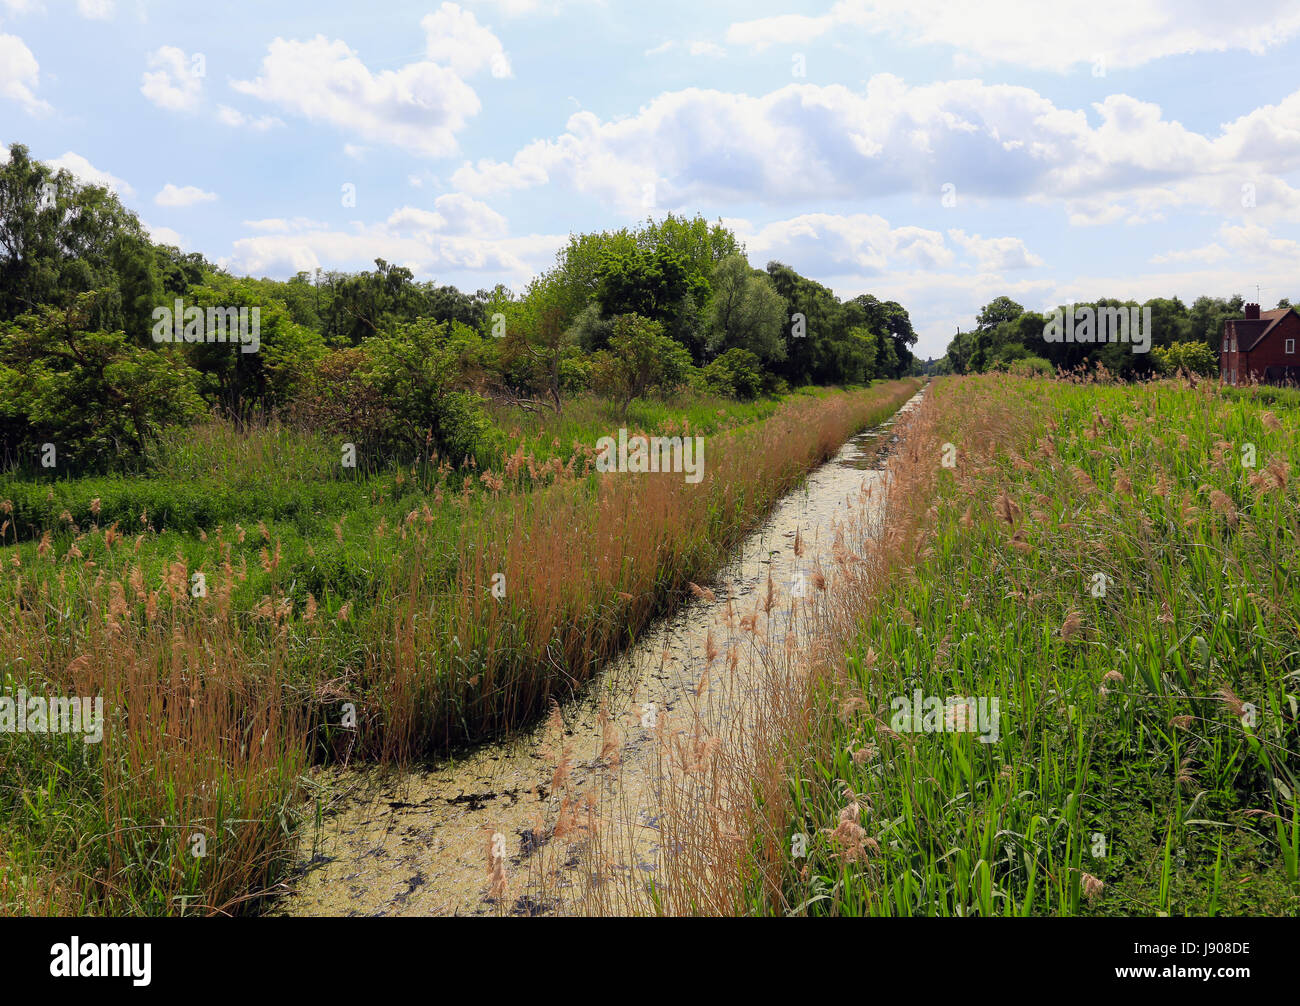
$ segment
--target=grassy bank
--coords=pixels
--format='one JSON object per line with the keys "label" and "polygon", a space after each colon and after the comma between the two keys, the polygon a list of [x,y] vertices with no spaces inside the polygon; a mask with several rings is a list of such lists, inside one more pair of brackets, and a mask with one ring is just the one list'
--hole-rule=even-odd
{"label": "grassy bank", "polygon": [[[1300,509],[1294,476],[1300,415],[1245,395],[1171,383],[1125,386],[989,377],[938,381],[894,462],[887,533],[830,613],[849,653],[822,676],[807,719],[789,739],[784,804],[761,848],[757,910],[814,914],[934,915],[1293,914],[1300,908],[1300,578]],[[917,695],[945,703],[934,716],[910,716]],[[797,833],[810,839],[807,858],[790,856]]]}
{"label": "grassy bank", "polygon": [[[697,579],[705,577],[775,500],[852,432],[887,416],[917,389],[917,381],[899,381],[852,392],[815,392],[746,405],[720,400],[649,404],[617,422],[600,402],[578,403],[562,417],[520,416],[506,432],[513,446],[491,464],[431,462],[384,470],[340,470],[338,446],[275,425],[243,435],[219,426],[170,447],[153,479],[9,480],[0,499],[8,500],[0,600],[13,614],[0,629],[5,692],[104,697],[104,736],[96,745],[70,734],[7,736],[0,751],[0,903],[9,912],[209,913],[249,911],[290,865],[302,774],[311,762],[350,758],[403,759],[433,754],[524,723],[554,696],[567,694]],[[596,474],[591,444],[622,424],[632,432],[705,437],[704,479],[694,486],[677,474]]]}

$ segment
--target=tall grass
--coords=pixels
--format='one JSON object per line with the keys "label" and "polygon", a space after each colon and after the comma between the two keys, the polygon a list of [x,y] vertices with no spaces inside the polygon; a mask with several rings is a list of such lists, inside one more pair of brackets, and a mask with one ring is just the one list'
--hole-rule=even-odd
{"label": "tall grass", "polygon": [[[886,534],[866,544],[869,562],[848,570],[827,602],[827,619],[844,652],[814,676],[806,713],[791,717],[751,777],[783,780],[782,793],[756,786],[769,808],[755,826],[747,870],[750,910],[820,914],[924,915],[1293,914],[1300,908],[1300,549],[1300,511],[1293,474],[1300,418],[1240,396],[1168,382],[1134,386],[987,377],[936,382],[892,466]],[[922,696],[998,699],[1001,719],[995,741],[958,729],[962,713],[945,713],[929,731],[895,717],[894,701]],[[792,856],[794,836],[808,836],[807,858]],[[945,446],[955,447],[956,467],[944,468]]]}
{"label": "tall grass", "polygon": [[[409,467],[339,473],[336,447],[273,425],[240,439],[218,427],[171,446],[158,479],[6,483],[0,599],[11,615],[0,628],[4,691],[103,696],[107,721],[103,743],[87,746],[78,735],[3,737],[0,748],[0,906],[4,911],[169,914],[248,912],[276,889],[292,858],[303,771],[313,760],[361,757],[399,759],[436,753],[520,725],[555,695],[570,691],[696,578],[703,577],[776,498],[855,430],[890,413],[915,390],[916,381],[901,381],[854,392],[794,396],[782,405],[710,406],[697,420],[667,410],[645,417],[655,432],[707,435],[705,481],[687,485],[680,475],[595,475],[590,443],[618,427],[597,407],[542,422],[490,472],[429,458]],[[199,508],[204,489],[235,494],[186,517],[190,489]],[[487,587],[496,572],[505,572],[506,594],[498,600]],[[558,434],[581,430],[588,436],[564,452]]]}

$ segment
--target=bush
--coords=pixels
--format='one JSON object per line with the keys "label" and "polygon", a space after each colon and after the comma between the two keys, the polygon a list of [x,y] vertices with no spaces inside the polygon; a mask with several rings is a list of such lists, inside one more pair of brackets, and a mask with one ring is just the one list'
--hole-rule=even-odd
{"label": "bush", "polygon": [[614,334],[610,339],[609,348],[592,355],[592,385],[596,392],[617,402],[624,418],[632,400],[656,389],[666,393],[676,389],[688,380],[692,369],[690,354],[682,345],[662,334],[662,325],[638,314],[624,314],[614,319]]}
{"label": "bush", "polygon": [[1035,356],[1028,356],[1012,361],[1007,368],[1007,372],[1014,376],[1026,377],[1045,376],[1053,376],[1056,370],[1049,361],[1041,357]]}
{"label": "bush", "polygon": [[475,393],[461,389],[462,380],[456,347],[449,345],[447,326],[425,318],[399,326],[391,333],[366,339],[362,346],[366,360],[358,372],[362,381],[391,410],[392,424],[382,432],[381,447],[425,457],[432,449],[453,460],[495,452],[490,421],[482,409],[482,399]]}
{"label": "bush", "polygon": [[763,385],[763,377],[758,357],[747,349],[733,347],[700,371],[699,382],[703,388],[715,394],[745,400],[753,399],[758,395]]}
{"label": "bush", "polygon": [[307,383],[307,393],[296,402],[292,414],[294,419],[311,430],[343,436],[351,441],[363,444],[373,450],[378,450],[394,423],[393,411],[378,389],[364,379],[363,370],[367,363],[366,353],[359,348],[347,348],[330,352],[317,363]]}
{"label": "bush", "polygon": [[173,351],[135,346],[123,332],[88,331],[86,326],[101,294],[81,294],[69,309],[43,308],[0,330],[0,419],[9,442],[4,445],[22,458],[46,457],[44,444],[54,445],[54,467],[64,473],[71,466],[84,471],[104,471],[139,466],[166,426],[191,423],[206,412],[197,390],[198,374]]}
{"label": "bush", "polygon": [[1182,370],[1204,376],[1217,376],[1219,372],[1219,358],[1215,351],[1202,342],[1176,342],[1167,347],[1154,347],[1150,353],[1158,372],[1171,376]]}

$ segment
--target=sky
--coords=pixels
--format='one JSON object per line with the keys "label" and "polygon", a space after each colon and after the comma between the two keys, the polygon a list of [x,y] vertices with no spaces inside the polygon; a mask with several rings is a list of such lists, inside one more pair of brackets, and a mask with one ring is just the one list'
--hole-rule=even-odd
{"label": "sky", "polygon": [[517,289],[550,266],[570,233],[617,228],[672,212],[723,220],[743,241],[754,266],[778,259],[847,298],[864,292],[903,303],[915,323],[920,357],[940,356],[956,328],[970,329],[981,306],[1004,294],[1037,311],[1078,300],[1240,294],[1271,308],[1283,296],[1300,302],[1300,10],[1298,0],[843,0],[839,2],[543,0],[231,2],[196,4],[142,0],[0,0],[0,159],[10,143],[25,143],[37,158],[114,189],[160,241],[201,253],[235,273],[286,278],[300,270],[372,268],[376,256],[469,291],[504,283]]}

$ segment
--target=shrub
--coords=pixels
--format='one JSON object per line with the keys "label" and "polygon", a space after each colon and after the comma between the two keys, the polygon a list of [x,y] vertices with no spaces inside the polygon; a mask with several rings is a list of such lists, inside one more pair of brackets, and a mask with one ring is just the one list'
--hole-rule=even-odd
{"label": "shrub", "polygon": [[746,400],[752,399],[758,395],[763,385],[763,376],[758,358],[754,353],[742,348],[734,348],[725,352],[700,372],[700,384],[707,390],[715,394]]}
{"label": "shrub", "polygon": [[90,331],[86,327],[100,293],[81,294],[70,309],[43,308],[0,330],[0,411],[9,441],[5,446],[22,457],[32,457],[46,443],[54,444],[56,468],[67,471],[67,461],[80,470],[110,470],[140,465],[166,426],[192,422],[204,414],[204,405],[196,390],[197,374],[175,352],[135,346],[123,332]]}
{"label": "shrub", "polygon": [[680,344],[662,334],[662,326],[657,322],[636,314],[625,314],[616,318],[608,349],[594,354],[592,358],[592,384],[596,392],[619,403],[621,417],[626,417],[630,402],[656,388],[664,392],[670,392],[685,383],[690,375],[691,363],[689,352]]}
{"label": "shrub", "polygon": [[1203,342],[1176,342],[1166,347],[1154,347],[1150,353],[1157,369],[1163,374],[1175,374],[1182,370],[1204,376],[1216,376],[1219,371],[1219,356]]}
{"label": "shrub", "polygon": [[1055,373],[1055,369],[1049,361],[1041,357],[1035,356],[1029,356],[1012,361],[1007,368],[1007,372],[1015,376],[1027,377],[1044,376],[1051,376]]}
{"label": "shrub", "polygon": [[377,388],[365,380],[362,372],[367,362],[366,354],[359,348],[346,348],[330,352],[317,363],[307,383],[307,393],[296,401],[292,414],[294,419],[310,429],[326,433],[342,435],[377,451],[394,422],[393,411]]}
{"label": "shrub", "polygon": [[455,460],[489,451],[491,425],[477,394],[461,389],[462,381],[456,349],[448,344],[447,326],[425,318],[399,326],[390,334],[372,337],[363,343],[366,362],[359,372],[363,382],[391,409],[392,423],[380,439],[384,448],[422,455],[431,448]]}

